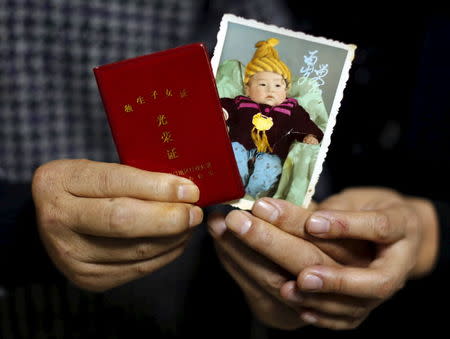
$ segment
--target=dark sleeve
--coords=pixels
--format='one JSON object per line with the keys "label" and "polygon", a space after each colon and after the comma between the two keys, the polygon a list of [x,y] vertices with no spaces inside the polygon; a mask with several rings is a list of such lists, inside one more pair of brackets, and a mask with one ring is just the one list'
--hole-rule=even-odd
{"label": "dark sleeve", "polygon": [[435,207],[438,215],[439,225],[439,230],[440,234],[439,239],[440,243],[439,248],[438,258],[436,266],[436,271],[448,271],[450,262],[450,205],[448,202],[438,201],[433,201]]}
{"label": "dark sleeve", "polygon": [[[441,186],[448,181],[447,177],[450,170],[450,164],[448,155],[450,143],[448,128],[450,120],[448,100],[443,100],[448,94],[450,90],[448,79],[450,75],[450,68],[440,66],[450,58],[450,20],[446,17],[437,15],[429,17],[426,23],[417,73],[417,85],[415,89],[411,107],[411,123],[407,135],[407,149],[410,161],[405,164],[413,164],[415,173],[428,175],[430,180],[414,180],[415,194],[432,199],[438,215],[440,228],[440,237],[439,256],[433,275],[444,276],[445,270],[450,277],[450,204],[448,200],[448,191]],[[423,155],[428,160],[421,161]],[[412,185],[409,180],[406,185]],[[415,174],[408,176],[414,178]]]}
{"label": "dark sleeve", "polygon": [[[240,338],[252,338],[251,333],[252,314],[239,287],[225,269],[217,256],[213,240],[207,233],[206,226],[196,232],[205,233],[204,241],[196,245],[196,250],[201,254],[196,262],[197,270],[190,285],[190,289],[186,295],[185,306],[191,312],[186,312],[183,323],[185,327],[183,332],[187,337],[212,337],[220,339],[228,339],[236,336]],[[236,208],[226,205],[216,205],[205,208],[205,221],[210,213],[221,211],[226,214]]]}
{"label": "dark sleeve", "polygon": [[36,225],[34,206],[31,193],[31,184],[21,184],[9,183],[0,181],[0,284],[6,286],[57,278],[59,275],[48,257],[39,237]]}
{"label": "dark sleeve", "polygon": [[[314,123],[310,117],[309,113],[301,106],[297,106],[293,111],[294,117],[294,125],[300,133],[304,136],[311,134],[317,138],[320,143],[323,137],[323,131]],[[303,140],[298,140],[301,141]]]}
{"label": "dark sleeve", "polygon": [[220,101],[222,106],[227,112],[229,116],[227,122],[228,125],[230,125],[230,123],[234,115],[231,113],[234,111],[235,107],[234,99],[228,98],[220,98]]}

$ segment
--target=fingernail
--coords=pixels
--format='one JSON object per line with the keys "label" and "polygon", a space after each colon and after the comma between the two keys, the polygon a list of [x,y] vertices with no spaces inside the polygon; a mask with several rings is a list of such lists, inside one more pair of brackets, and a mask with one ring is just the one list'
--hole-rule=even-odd
{"label": "fingernail", "polygon": [[231,212],[225,219],[227,227],[233,231],[241,235],[243,235],[248,232],[252,224],[251,220],[244,212],[240,211],[235,211],[237,212]]}
{"label": "fingernail", "polygon": [[227,227],[226,226],[224,219],[220,219],[222,220],[216,220],[212,222],[209,223],[209,227],[211,231],[215,237],[221,237],[224,232],[225,232]]}
{"label": "fingernail", "polygon": [[178,186],[177,196],[180,201],[193,202],[194,202],[198,201],[199,197],[199,190],[197,186],[188,184],[183,184]]}
{"label": "fingernail", "polygon": [[301,285],[302,289],[309,290],[318,290],[322,288],[323,286],[323,282],[321,278],[315,275],[311,274],[307,274],[304,278]]}
{"label": "fingernail", "polygon": [[279,211],[276,207],[269,203],[263,200],[258,200],[255,204],[253,208],[253,214],[254,214],[263,219],[267,221],[272,223],[276,221],[278,219],[279,215]]}
{"label": "fingernail", "polygon": [[300,316],[302,320],[308,323],[316,323],[318,320],[318,318],[312,314],[307,312],[305,312],[300,315]]}
{"label": "fingernail", "polygon": [[327,219],[320,216],[314,215],[312,215],[309,220],[307,227],[308,232],[316,234],[321,234],[326,233],[330,231],[330,221]]}
{"label": "fingernail", "polygon": [[197,225],[200,224],[203,218],[203,212],[201,208],[197,206],[194,206],[190,209],[189,214],[189,226],[192,227]]}

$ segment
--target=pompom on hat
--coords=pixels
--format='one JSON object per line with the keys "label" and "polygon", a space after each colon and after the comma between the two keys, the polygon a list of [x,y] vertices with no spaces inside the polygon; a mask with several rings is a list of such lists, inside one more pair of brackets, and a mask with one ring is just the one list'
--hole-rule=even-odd
{"label": "pompom on hat", "polygon": [[274,48],[279,42],[279,40],[275,38],[270,38],[265,41],[260,41],[255,44],[256,50],[251,61],[247,65],[245,69],[244,84],[247,84],[251,77],[255,74],[259,72],[272,72],[280,74],[286,81],[288,86],[291,81],[291,73],[289,69],[285,63],[279,59],[278,51]]}

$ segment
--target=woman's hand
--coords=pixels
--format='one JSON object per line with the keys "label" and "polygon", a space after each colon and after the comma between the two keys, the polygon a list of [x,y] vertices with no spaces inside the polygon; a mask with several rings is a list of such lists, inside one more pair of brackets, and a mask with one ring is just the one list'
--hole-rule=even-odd
{"label": "woman's hand", "polygon": [[37,169],[33,179],[33,197],[36,207],[39,232],[49,255],[59,269],[76,285],[87,290],[102,291],[125,283],[155,271],[173,260],[182,253],[192,228],[202,222],[203,212],[199,207],[191,205],[199,199],[199,189],[187,179],[168,174],[150,172],[123,165],[82,160],[59,160],[50,162]]}

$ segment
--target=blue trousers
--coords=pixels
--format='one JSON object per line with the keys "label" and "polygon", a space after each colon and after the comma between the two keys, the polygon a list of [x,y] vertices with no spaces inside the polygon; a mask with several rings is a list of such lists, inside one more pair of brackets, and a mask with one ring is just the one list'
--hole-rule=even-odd
{"label": "blue trousers", "polygon": [[[241,178],[245,187],[245,192],[256,199],[266,196],[269,191],[273,189],[278,182],[282,169],[281,159],[277,155],[263,152],[257,152],[256,148],[249,150],[245,149],[239,142],[232,142],[232,146],[237,163]],[[253,161],[253,166],[251,165],[251,161]]]}

